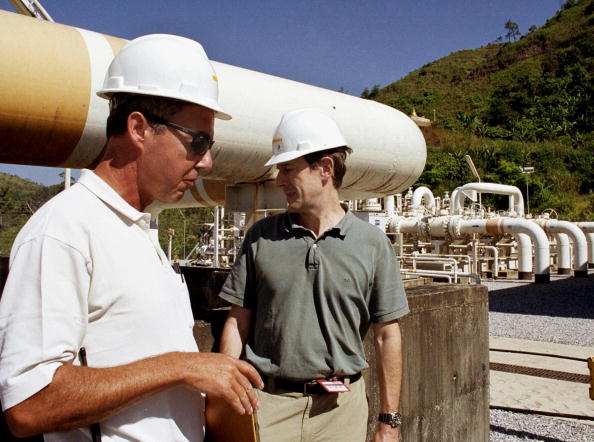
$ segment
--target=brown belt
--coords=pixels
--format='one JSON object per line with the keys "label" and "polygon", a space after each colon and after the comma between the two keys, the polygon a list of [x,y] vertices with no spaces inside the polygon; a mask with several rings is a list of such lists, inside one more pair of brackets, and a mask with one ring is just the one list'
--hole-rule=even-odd
{"label": "brown belt", "polygon": [[[312,395],[329,394],[323,387],[314,380],[304,381],[292,381],[280,378],[274,378],[261,374],[261,376],[265,386],[265,391],[271,388],[300,393],[307,395]],[[360,372],[351,376],[332,377],[327,379],[335,380],[339,380],[345,383],[353,383],[357,381],[362,377]]]}

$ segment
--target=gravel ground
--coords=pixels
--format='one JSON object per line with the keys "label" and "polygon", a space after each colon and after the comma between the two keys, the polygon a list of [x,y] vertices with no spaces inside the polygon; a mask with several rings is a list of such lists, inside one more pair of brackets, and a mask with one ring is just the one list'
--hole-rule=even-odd
{"label": "gravel ground", "polygon": [[594,441],[594,425],[589,425],[573,421],[551,418],[547,416],[523,414],[501,410],[491,410],[490,415],[491,430],[490,433],[490,441],[497,442],[520,441],[532,441],[555,442],[561,441],[574,442],[590,442]]}
{"label": "gravel ground", "polygon": [[[549,284],[530,284],[506,281],[483,282],[489,289],[489,326],[490,335],[583,346],[594,346],[594,274],[586,278],[554,278]],[[497,410],[490,410],[490,440],[496,442],[505,441],[582,442],[594,442],[594,421],[581,421],[560,419],[546,416]]]}

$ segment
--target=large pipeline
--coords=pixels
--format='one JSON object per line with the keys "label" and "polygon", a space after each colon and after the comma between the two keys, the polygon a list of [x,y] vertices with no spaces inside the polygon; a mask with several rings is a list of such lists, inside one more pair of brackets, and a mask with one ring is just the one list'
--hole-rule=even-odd
{"label": "large pipeline", "polygon": [[[99,160],[105,143],[104,126],[108,111],[108,103],[94,94],[102,83],[109,62],[126,41],[122,39],[60,24],[51,23],[0,10],[0,89],[3,95],[0,104],[0,162],[17,164],[76,168],[91,167]],[[225,183],[259,182],[274,178],[276,170],[262,166],[270,154],[270,143],[274,129],[284,111],[302,107],[312,107],[324,110],[335,119],[353,150],[343,187],[350,198],[371,198],[398,193],[414,183],[424,168],[426,156],[425,141],[419,129],[411,119],[400,111],[376,102],[213,61],[220,83],[220,103],[234,118],[229,121],[215,121],[214,169],[204,173],[205,182],[215,179]],[[199,189],[194,189],[194,194],[200,194]],[[205,201],[218,199],[209,197]]]}
{"label": "large pipeline", "polygon": [[573,247],[574,255],[573,260],[574,276],[579,277],[587,277],[588,259],[587,240],[585,235],[581,229],[572,222],[553,219],[536,219],[534,222],[540,226],[547,234],[567,234],[573,243]]}
{"label": "large pipeline", "polygon": [[520,279],[527,279],[531,278],[532,260],[532,249],[528,240],[532,240],[535,255],[534,270],[535,283],[548,283],[550,279],[549,263],[550,259],[549,240],[542,228],[531,221],[519,218],[465,219],[458,215],[433,217],[413,218],[405,218],[395,215],[390,218],[388,225],[389,233],[402,233],[416,235],[425,239],[432,237],[443,238],[447,237],[460,238],[474,233],[498,235],[505,234],[515,234],[520,241],[520,262],[519,273]]}
{"label": "large pipeline", "polygon": [[576,225],[583,231],[585,235],[587,240],[588,252],[588,268],[594,268],[594,222],[577,222]]}

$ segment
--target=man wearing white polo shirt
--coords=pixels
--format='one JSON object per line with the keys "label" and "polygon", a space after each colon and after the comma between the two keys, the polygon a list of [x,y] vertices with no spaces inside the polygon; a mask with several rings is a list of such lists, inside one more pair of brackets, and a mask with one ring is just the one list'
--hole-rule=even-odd
{"label": "man wearing white polo shirt", "polygon": [[172,35],[149,35],[129,42],[111,63],[100,96],[110,100],[106,153],[94,171],[83,170],[79,182],[49,201],[27,223],[13,244],[10,272],[0,304],[0,398],[10,428],[18,437],[44,433],[45,440],[92,440],[201,441],[204,434],[204,393],[222,397],[239,413],[252,413],[258,404],[252,386],[262,387],[260,376],[249,364],[220,354],[199,353],[192,334],[193,322],[186,285],[181,275],[174,272],[151,230],[151,217],[144,209],[154,201],[177,202],[198,177],[200,170],[210,168],[214,118],[230,119],[218,103],[217,77],[200,43]]}

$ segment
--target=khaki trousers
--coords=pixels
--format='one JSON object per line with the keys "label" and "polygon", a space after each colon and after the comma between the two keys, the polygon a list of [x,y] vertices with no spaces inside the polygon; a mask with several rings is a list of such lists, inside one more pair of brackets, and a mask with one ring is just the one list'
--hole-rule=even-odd
{"label": "khaki trousers", "polygon": [[261,442],[364,442],[366,438],[368,407],[364,380],[361,376],[359,380],[349,385],[351,392],[306,396],[300,393],[287,392],[283,390],[265,392],[257,391],[260,407],[256,414]]}

